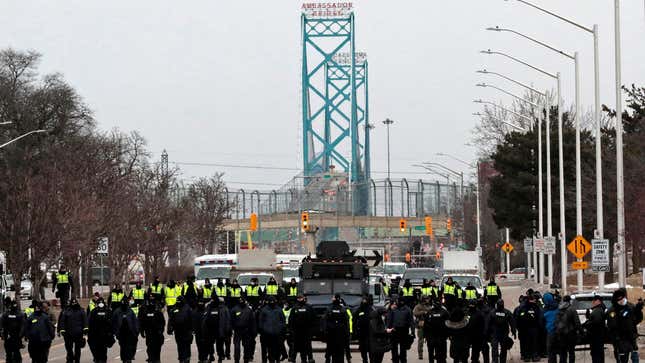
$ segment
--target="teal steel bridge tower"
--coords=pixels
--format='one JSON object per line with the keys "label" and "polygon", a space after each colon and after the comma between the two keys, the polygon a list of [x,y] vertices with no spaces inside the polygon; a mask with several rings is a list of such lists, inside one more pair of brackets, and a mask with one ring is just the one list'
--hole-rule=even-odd
{"label": "teal steel bridge tower", "polygon": [[339,13],[329,16],[313,16],[304,12],[301,17],[302,39],[302,103],[303,173],[306,186],[310,178],[335,170],[346,174],[352,191],[353,209],[358,215],[367,213],[369,202],[370,162],[368,84],[368,64],[365,53],[357,53],[355,42],[355,20],[353,12]]}

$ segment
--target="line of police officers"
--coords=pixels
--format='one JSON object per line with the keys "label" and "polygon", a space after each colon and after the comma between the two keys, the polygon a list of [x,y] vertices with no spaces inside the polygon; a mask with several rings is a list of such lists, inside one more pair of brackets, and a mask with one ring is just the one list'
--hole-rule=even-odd
{"label": "line of police officers", "polygon": [[[9,308],[0,321],[8,362],[20,362],[24,337],[28,342],[28,350],[33,362],[45,362],[56,332],[63,337],[67,354],[67,362],[79,362],[82,348],[87,342],[95,362],[107,362],[107,350],[118,341],[121,361],[129,362],[134,359],[139,336],[145,339],[148,362],[159,362],[165,332],[175,337],[178,361],[187,363],[191,357],[191,345],[195,339],[199,362],[230,359],[232,341],[234,362],[254,360],[256,337],[260,337],[262,363],[274,363],[283,360],[313,362],[311,342],[315,329],[316,315],[299,291],[294,280],[283,288],[272,278],[262,289],[255,278],[244,290],[236,281],[220,281],[214,286],[208,281],[200,288],[190,276],[184,284],[177,284],[172,280],[164,287],[157,277],[146,290],[139,282],[127,295],[116,285],[106,301],[97,293],[84,310],[73,296],[60,313],[56,329],[49,315],[49,303],[35,301],[22,313],[16,301],[5,301]],[[382,292],[390,299],[385,308],[373,307],[370,296],[364,296],[359,306],[353,310],[346,306],[341,296],[335,295],[320,324],[320,331],[327,344],[325,356],[327,362],[340,363],[351,360],[348,344],[352,338],[358,340],[362,362],[381,363],[386,352],[391,351],[393,363],[407,362],[407,353],[416,338],[419,360],[427,346],[429,362],[445,362],[448,355],[456,362],[479,362],[481,354],[484,363],[506,361],[508,351],[519,331],[521,356],[524,361],[536,361],[548,356],[550,362],[574,360],[575,341],[570,337],[580,334],[579,321],[567,298],[548,293],[543,297],[530,289],[513,313],[505,309],[499,288],[492,279],[481,296],[470,283],[463,289],[450,278],[441,288],[426,279],[420,288],[415,288],[406,280],[401,287],[388,285],[382,280]],[[595,299],[593,308],[589,313],[592,362],[603,362],[607,328],[618,359],[625,363],[636,351],[636,326],[642,319],[642,304],[628,305],[624,290],[615,291],[612,307],[607,309]],[[162,309],[167,309],[167,323]],[[450,339],[450,352],[446,347]]]}

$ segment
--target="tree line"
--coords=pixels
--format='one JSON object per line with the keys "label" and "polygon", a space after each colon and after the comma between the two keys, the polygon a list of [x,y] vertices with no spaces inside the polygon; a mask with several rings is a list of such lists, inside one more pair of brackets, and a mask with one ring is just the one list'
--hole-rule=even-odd
{"label": "tree line", "polygon": [[215,240],[221,231],[222,222],[228,215],[229,207],[221,174],[199,179],[186,186],[178,178],[178,170],[152,160],[144,138],[135,131],[127,133],[119,130],[100,131],[90,109],[72,86],[59,74],[40,74],[38,68],[41,55],[35,51],[0,50],[0,145],[33,130],[47,131],[25,137],[0,149],[0,250],[4,252],[7,270],[17,277],[28,274],[37,290],[46,281],[43,267],[56,266],[62,263],[75,273],[83,266],[83,281],[91,282],[89,270],[97,263],[96,248],[100,237],[109,238],[109,255],[103,260],[112,272],[112,283],[125,280],[130,261],[140,259],[147,276],[161,273],[177,251],[179,245],[200,253],[216,250]]}

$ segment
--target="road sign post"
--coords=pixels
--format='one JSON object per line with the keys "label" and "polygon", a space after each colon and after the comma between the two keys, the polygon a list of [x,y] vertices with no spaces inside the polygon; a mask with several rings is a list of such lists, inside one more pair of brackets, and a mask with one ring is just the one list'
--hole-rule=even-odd
{"label": "road sign post", "polygon": [[[575,256],[577,260],[572,265],[572,269],[577,270],[583,270],[588,268],[588,263],[582,260],[586,254],[590,253],[592,246],[582,235],[578,235],[567,245],[567,249]],[[579,278],[578,289],[582,289],[582,279]]]}
{"label": "road sign post", "polygon": [[[533,250],[533,242],[532,238],[525,238],[524,241],[524,250],[526,254],[527,260],[527,271],[526,278],[530,280],[531,272],[531,254]],[[535,264],[535,261],[533,261],[533,264]]]}
{"label": "road sign post", "polygon": [[96,252],[99,256],[100,262],[100,276],[101,280],[100,285],[101,294],[103,293],[104,277],[104,270],[103,257],[108,255],[109,251],[109,241],[108,237],[100,237],[98,240],[98,244]]}

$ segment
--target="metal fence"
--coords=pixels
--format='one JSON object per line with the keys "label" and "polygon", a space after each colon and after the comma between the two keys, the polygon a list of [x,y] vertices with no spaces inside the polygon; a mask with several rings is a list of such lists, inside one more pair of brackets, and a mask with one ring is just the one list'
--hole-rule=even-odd
{"label": "metal fence", "polygon": [[444,184],[434,181],[398,179],[370,180],[364,183],[349,184],[345,174],[318,176],[306,179],[300,176],[293,179],[281,188],[269,191],[249,190],[227,190],[226,199],[231,206],[229,218],[246,219],[253,213],[264,215],[271,214],[298,213],[305,210],[332,213],[339,215],[421,217],[425,215],[452,215],[455,209],[461,209],[461,201],[465,195],[474,191],[472,186],[462,187],[456,184]]}

